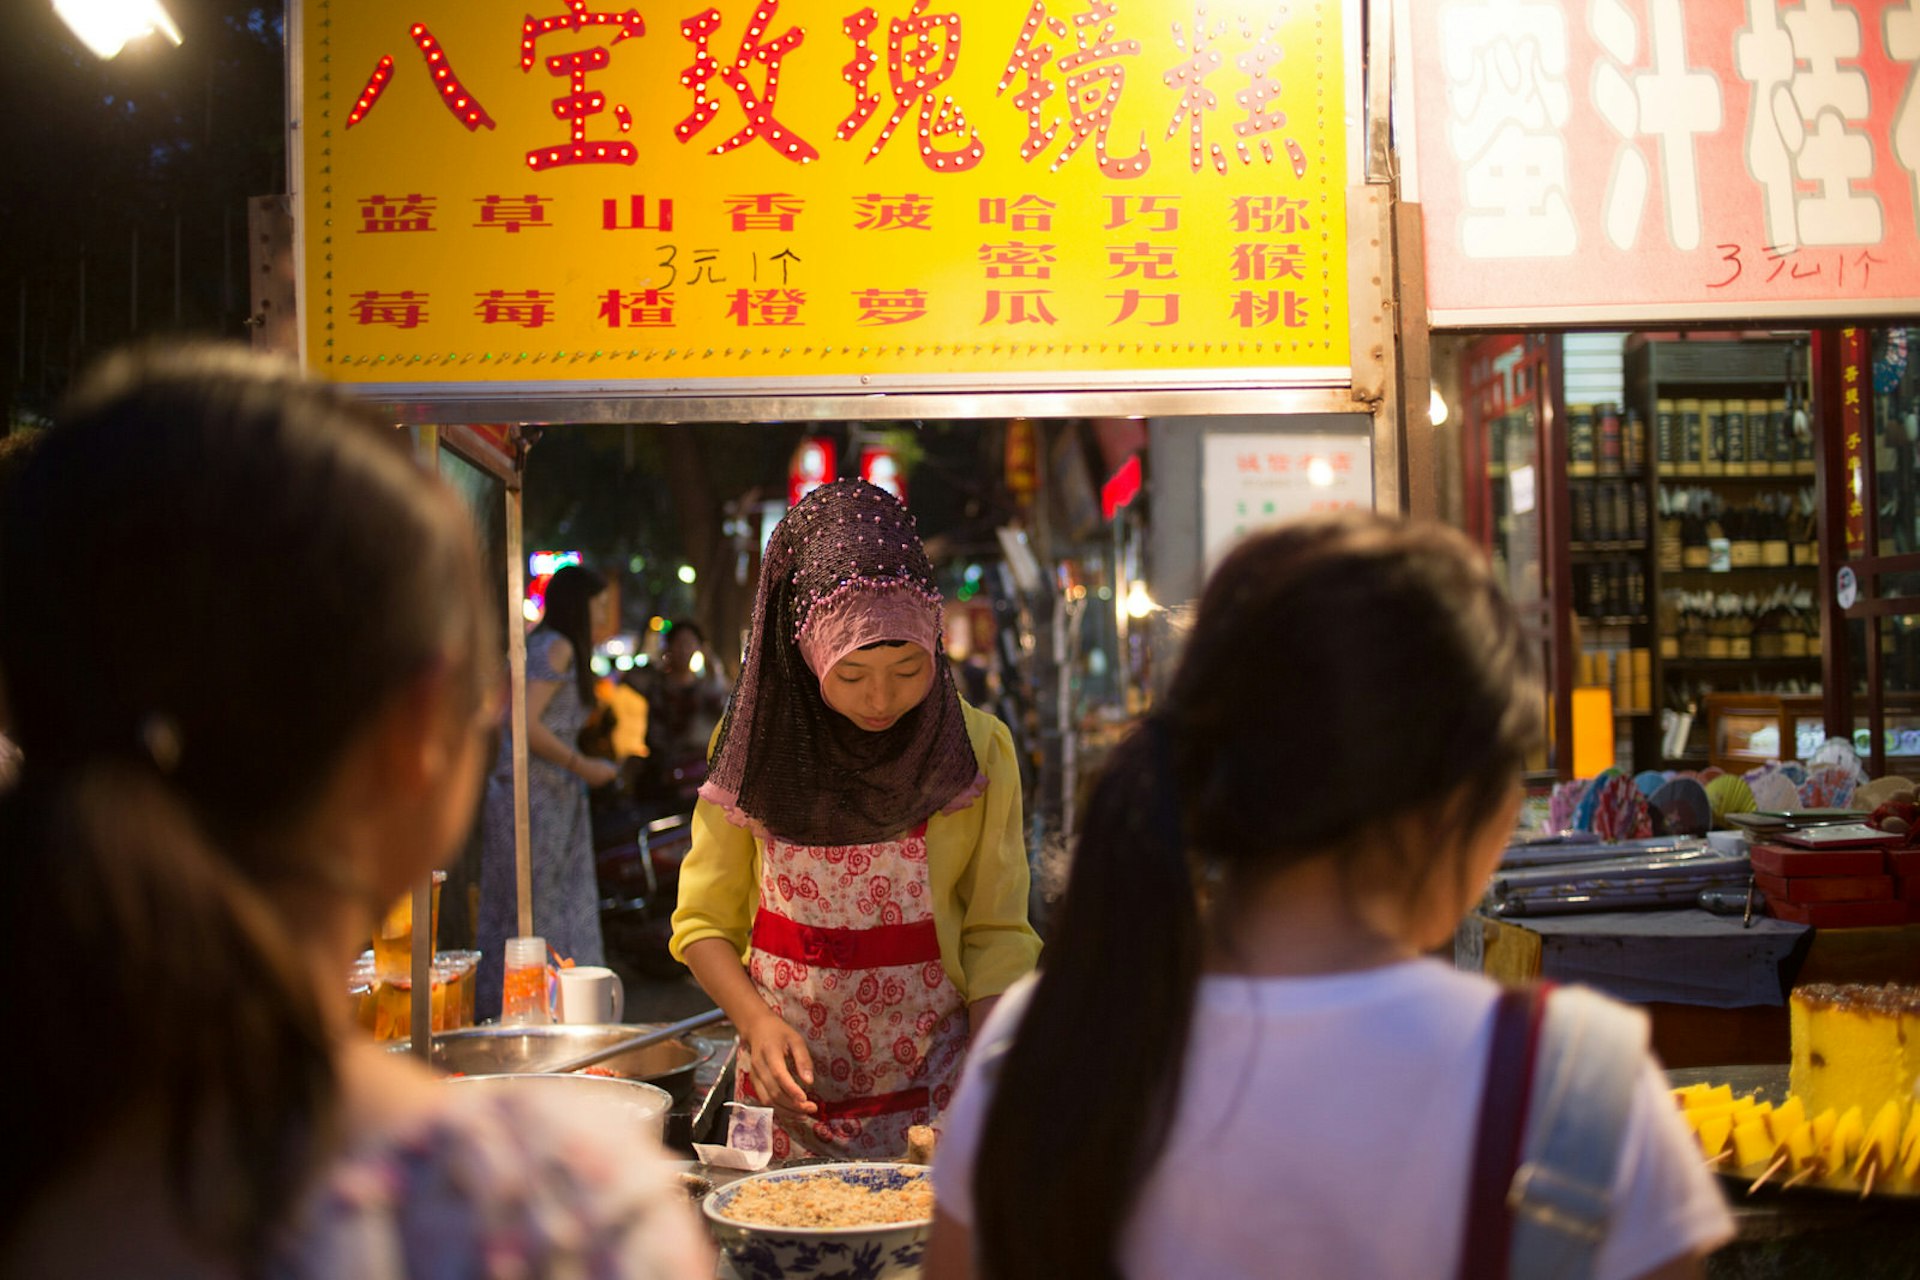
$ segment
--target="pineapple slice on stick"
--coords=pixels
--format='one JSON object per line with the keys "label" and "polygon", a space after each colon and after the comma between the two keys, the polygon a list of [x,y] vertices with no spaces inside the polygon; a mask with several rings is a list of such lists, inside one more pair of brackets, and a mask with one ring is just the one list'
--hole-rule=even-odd
{"label": "pineapple slice on stick", "polygon": [[1731,1157],[1732,1151],[1729,1142],[1734,1124],[1731,1108],[1699,1113],[1695,1129],[1703,1155],[1710,1164],[1715,1164]]}
{"label": "pineapple slice on stick", "polygon": [[1853,1178],[1862,1184],[1862,1198],[1870,1194],[1875,1180],[1894,1165],[1904,1112],[1903,1104],[1898,1099],[1888,1099],[1881,1107],[1865,1130],[1860,1143],[1858,1158],[1852,1170]]}

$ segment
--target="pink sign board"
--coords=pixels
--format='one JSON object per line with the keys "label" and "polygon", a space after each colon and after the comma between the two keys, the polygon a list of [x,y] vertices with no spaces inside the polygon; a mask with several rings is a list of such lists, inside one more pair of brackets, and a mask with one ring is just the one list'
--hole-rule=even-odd
{"label": "pink sign board", "polygon": [[1405,191],[1423,208],[1429,318],[1438,327],[1890,315],[1920,312],[1920,0],[1409,0],[1400,10],[1412,88],[1412,144]]}

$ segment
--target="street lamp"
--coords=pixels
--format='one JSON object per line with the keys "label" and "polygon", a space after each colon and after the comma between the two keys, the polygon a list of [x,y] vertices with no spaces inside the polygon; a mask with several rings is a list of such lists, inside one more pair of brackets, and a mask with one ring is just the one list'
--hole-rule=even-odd
{"label": "street lamp", "polygon": [[129,41],[158,31],[177,47],[182,41],[181,33],[159,0],[53,0],[53,8],[77,37],[101,59],[112,59]]}

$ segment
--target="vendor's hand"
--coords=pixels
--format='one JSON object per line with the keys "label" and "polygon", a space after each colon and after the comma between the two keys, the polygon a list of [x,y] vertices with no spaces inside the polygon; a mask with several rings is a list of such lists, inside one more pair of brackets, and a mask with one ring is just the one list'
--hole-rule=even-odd
{"label": "vendor's hand", "polygon": [[587,785],[590,789],[595,789],[614,781],[620,772],[615,764],[599,757],[583,755],[578,757],[576,773]]}
{"label": "vendor's hand", "polygon": [[802,1034],[770,1011],[740,1029],[741,1047],[746,1054],[750,1076],[762,1101],[788,1116],[811,1117],[817,1110],[817,1105],[807,1097],[806,1089],[814,1080],[811,1053]]}

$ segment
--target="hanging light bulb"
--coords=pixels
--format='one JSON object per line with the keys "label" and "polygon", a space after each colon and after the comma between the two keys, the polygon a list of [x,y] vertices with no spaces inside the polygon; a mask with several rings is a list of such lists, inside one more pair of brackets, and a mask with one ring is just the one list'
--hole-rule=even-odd
{"label": "hanging light bulb", "polygon": [[1135,579],[1129,587],[1125,602],[1125,606],[1128,616],[1135,619],[1145,618],[1160,608],[1147,592],[1143,580]]}
{"label": "hanging light bulb", "polygon": [[1431,388],[1429,406],[1429,417],[1431,425],[1439,426],[1445,423],[1449,415],[1449,408],[1438,387]]}
{"label": "hanging light bulb", "polygon": [[77,37],[100,59],[110,59],[116,56],[130,40],[158,32],[176,46],[182,42],[181,32],[159,0],[53,0],[52,7]]}

